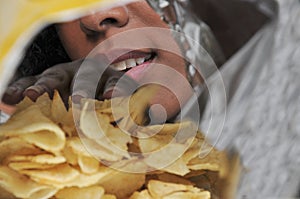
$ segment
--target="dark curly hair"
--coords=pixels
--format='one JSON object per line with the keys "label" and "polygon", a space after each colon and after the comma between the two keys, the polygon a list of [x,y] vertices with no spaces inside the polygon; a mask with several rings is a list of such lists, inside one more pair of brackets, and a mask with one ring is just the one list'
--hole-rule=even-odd
{"label": "dark curly hair", "polygon": [[55,25],[50,25],[45,28],[34,38],[32,42],[29,46],[22,61],[18,67],[18,73],[22,76],[29,76],[36,75],[42,72],[46,69],[52,66],[60,63],[69,62],[70,59],[62,45],[56,31]]}

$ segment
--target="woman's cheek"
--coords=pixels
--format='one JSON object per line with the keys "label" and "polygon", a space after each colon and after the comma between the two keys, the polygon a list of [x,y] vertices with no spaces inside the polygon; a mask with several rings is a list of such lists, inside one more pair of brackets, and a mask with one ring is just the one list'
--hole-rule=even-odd
{"label": "woman's cheek", "polygon": [[64,47],[71,60],[76,60],[81,59],[87,56],[89,52],[93,49],[93,47],[86,39],[86,35],[81,31],[78,20],[73,21],[59,24],[56,25],[57,32],[62,44]]}

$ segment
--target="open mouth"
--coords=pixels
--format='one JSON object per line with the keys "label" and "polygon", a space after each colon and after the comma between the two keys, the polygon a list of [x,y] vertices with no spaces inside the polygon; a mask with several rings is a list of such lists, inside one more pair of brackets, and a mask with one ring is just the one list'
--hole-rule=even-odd
{"label": "open mouth", "polygon": [[[139,83],[142,78],[143,80],[144,76],[148,73],[146,71],[152,61],[158,55],[154,52],[153,52],[131,51],[131,52],[121,55],[110,64],[109,67],[116,71],[119,71],[126,74],[126,76],[130,77],[135,83]],[[116,82],[117,84],[119,78],[114,78],[111,82],[107,82],[103,93],[103,97],[104,99],[108,99],[112,98],[112,94],[114,89],[116,91],[115,96],[118,96],[127,95],[123,93],[126,93],[128,89],[125,84],[119,85],[118,89],[117,87],[116,89]],[[128,84],[129,87],[132,84]]]}
{"label": "open mouth", "polygon": [[113,62],[110,66],[108,66],[117,71],[122,71],[126,72],[133,68],[134,68],[152,60],[157,55],[153,52],[149,53],[136,53],[132,52],[130,53],[120,57]]}

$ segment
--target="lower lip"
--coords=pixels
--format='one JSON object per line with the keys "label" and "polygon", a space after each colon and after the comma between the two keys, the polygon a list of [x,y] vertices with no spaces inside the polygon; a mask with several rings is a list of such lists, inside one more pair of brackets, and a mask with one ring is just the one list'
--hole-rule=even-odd
{"label": "lower lip", "polygon": [[140,80],[142,80],[145,74],[147,69],[148,69],[150,65],[152,60],[148,61],[142,64],[132,68],[128,71],[125,74],[134,80],[138,82],[140,82]]}

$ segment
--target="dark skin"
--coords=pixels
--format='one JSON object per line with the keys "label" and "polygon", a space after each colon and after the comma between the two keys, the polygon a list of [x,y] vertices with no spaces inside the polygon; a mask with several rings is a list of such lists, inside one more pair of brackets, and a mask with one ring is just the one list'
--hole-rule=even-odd
{"label": "dark skin", "polygon": [[[78,80],[80,85],[83,87],[73,87],[74,82],[74,78],[83,61],[84,60],[77,60],[72,62],[61,64],[56,65],[46,70],[42,73],[38,75],[34,76],[24,77],[17,80],[12,83],[7,90],[3,97],[3,101],[9,104],[15,104],[19,102],[26,96],[34,101],[41,95],[46,92],[51,96],[53,96],[54,90],[58,90],[63,100],[67,104],[69,97],[73,92],[74,102],[79,104],[80,98],[85,97],[103,99],[103,95],[100,93],[100,89],[95,96],[91,93],[86,93],[85,95],[81,92],[81,88],[86,88],[91,87],[92,84],[97,81],[96,78],[85,81],[84,79]],[[98,84],[100,88],[104,86],[108,78],[113,77],[120,78],[123,74],[117,71],[109,69],[104,72],[104,76]],[[126,78],[127,81],[122,90],[127,91],[126,86],[137,86],[136,82],[129,78]],[[90,76],[95,73],[95,70],[90,71],[86,70],[88,74],[86,75]],[[126,92],[122,93],[119,93],[119,95],[126,95]],[[80,96],[77,96],[77,92],[81,94]],[[106,96],[105,98],[110,98],[110,96]],[[12,90],[13,94],[9,94]]]}
{"label": "dark skin", "polygon": [[[180,110],[180,103],[185,103],[192,93],[190,85],[187,80],[186,65],[180,56],[180,50],[176,43],[171,36],[159,40],[161,36],[155,33],[129,36],[127,32],[135,29],[151,27],[166,29],[170,29],[151,8],[144,0],[138,1],[106,10],[96,12],[92,11],[86,16],[73,21],[57,24],[56,27],[61,42],[72,62],[56,65],[46,70],[41,74],[36,76],[26,77],[18,79],[9,86],[3,98],[4,102],[10,104],[16,104],[26,96],[34,100],[41,95],[46,92],[52,95],[54,90],[58,90],[65,102],[71,94],[74,100],[79,101],[75,96],[84,97],[89,97],[101,99],[111,97],[110,93],[105,93],[104,88],[107,80],[111,77],[117,77],[126,76],[126,81],[122,84],[117,95],[126,95],[126,88],[145,84],[148,82],[155,82],[163,80],[163,84],[167,84],[166,88],[161,87],[156,96],[151,100],[151,104],[161,104],[166,110],[169,119],[172,117]],[[129,50],[120,60],[109,59],[107,63],[115,67],[109,67],[105,70],[103,79],[99,82],[95,74],[100,73],[92,69],[84,71],[89,74],[77,82],[79,86],[74,86],[74,81],[83,59],[87,57],[92,50],[98,45],[114,37],[116,35],[116,39],[110,41],[107,48],[98,50],[96,54],[109,58],[118,51],[123,50],[126,46]],[[139,66],[124,70],[119,68],[125,63],[128,65],[134,60],[138,63],[140,59],[146,59],[152,56],[150,61],[140,67]],[[169,52],[164,50],[159,49],[163,42],[166,47],[172,47],[173,52]],[[160,66],[166,66],[180,76],[170,75],[171,72]],[[90,92],[87,88],[95,87],[95,81],[98,86],[95,93]],[[131,50],[130,47],[138,41],[140,47]],[[176,96],[168,88],[169,87],[179,91]],[[117,37],[124,32],[126,37]],[[158,50],[152,47],[158,46]],[[153,46],[146,48],[143,46]],[[99,61],[99,56],[95,58]]]}

